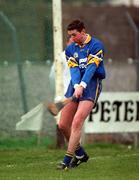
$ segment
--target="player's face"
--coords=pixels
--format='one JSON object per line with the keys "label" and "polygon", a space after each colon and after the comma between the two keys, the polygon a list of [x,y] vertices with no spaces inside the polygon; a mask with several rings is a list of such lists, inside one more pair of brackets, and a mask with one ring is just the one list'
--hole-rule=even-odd
{"label": "player's face", "polygon": [[76,30],[70,30],[69,29],[68,34],[72,39],[75,43],[82,44],[84,41],[84,35],[85,35],[84,31],[82,31],[80,32],[75,29]]}

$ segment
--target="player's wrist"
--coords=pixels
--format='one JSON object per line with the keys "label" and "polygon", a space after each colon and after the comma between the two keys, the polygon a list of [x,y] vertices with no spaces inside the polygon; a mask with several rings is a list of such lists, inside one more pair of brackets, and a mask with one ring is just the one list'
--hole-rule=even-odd
{"label": "player's wrist", "polygon": [[75,84],[74,87],[75,90],[78,86],[79,88],[79,84]]}
{"label": "player's wrist", "polygon": [[80,84],[76,84],[74,85],[74,89],[76,89],[78,87],[83,87],[84,89],[88,86],[87,85],[84,81],[81,81]]}
{"label": "player's wrist", "polygon": [[83,87],[85,89],[87,86],[87,84],[83,81],[81,81],[79,85]]}

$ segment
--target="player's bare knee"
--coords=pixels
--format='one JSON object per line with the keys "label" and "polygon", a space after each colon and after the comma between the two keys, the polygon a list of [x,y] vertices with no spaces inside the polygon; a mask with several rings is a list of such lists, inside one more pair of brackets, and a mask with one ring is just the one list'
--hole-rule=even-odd
{"label": "player's bare knee", "polygon": [[81,130],[82,125],[82,121],[81,123],[80,119],[74,119],[73,123],[72,124],[72,130],[74,131],[75,130],[76,131]]}
{"label": "player's bare knee", "polygon": [[66,130],[67,129],[66,124],[65,124],[61,122],[59,122],[58,126],[60,130]]}

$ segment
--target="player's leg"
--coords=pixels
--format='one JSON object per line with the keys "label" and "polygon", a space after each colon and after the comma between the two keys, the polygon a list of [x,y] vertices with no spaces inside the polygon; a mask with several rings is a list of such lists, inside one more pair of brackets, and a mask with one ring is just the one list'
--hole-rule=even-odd
{"label": "player's leg", "polygon": [[[85,120],[92,109],[94,103],[91,101],[85,100],[87,101],[80,101],[76,113],[72,122],[72,124],[70,136],[67,152],[65,155],[63,162],[63,167],[64,169],[69,166],[72,161],[72,159],[74,155],[74,153],[76,149],[79,144],[79,143],[81,136],[82,127]],[[85,153],[82,147],[79,147],[80,150],[77,151],[80,151],[81,154],[82,152],[81,157],[83,154],[83,157]],[[86,162],[88,160],[87,158]]]}
{"label": "player's leg", "polygon": [[60,120],[58,125],[60,130],[63,134],[67,141],[69,141],[70,134],[71,132],[71,128],[72,122],[78,106],[78,103],[77,102],[73,102],[73,101],[69,103],[62,109],[61,114]]}
{"label": "player's leg", "polygon": [[79,141],[81,137],[81,133],[84,122],[87,117],[90,113],[93,107],[94,103],[91,101],[86,100],[84,101],[80,101],[79,104],[78,108],[73,120],[71,130],[71,135],[69,140],[68,151],[72,153],[74,153],[78,144]]}

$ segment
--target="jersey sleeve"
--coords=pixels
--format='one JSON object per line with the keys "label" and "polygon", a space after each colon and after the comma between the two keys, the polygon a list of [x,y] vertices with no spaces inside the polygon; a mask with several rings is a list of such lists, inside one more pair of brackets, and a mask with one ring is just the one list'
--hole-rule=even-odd
{"label": "jersey sleeve", "polygon": [[89,54],[87,58],[87,67],[85,73],[82,78],[81,83],[84,83],[85,85],[86,87],[87,85],[93,76],[97,68],[99,67],[101,61],[102,63],[103,59],[104,53],[104,48],[102,44],[101,43],[97,43],[94,45],[95,46],[91,48]]}
{"label": "jersey sleeve", "polygon": [[66,49],[65,52],[67,63],[70,70],[71,80],[74,87],[78,84],[79,84],[81,80],[81,76],[78,63],[74,57],[73,56],[69,49]]}

